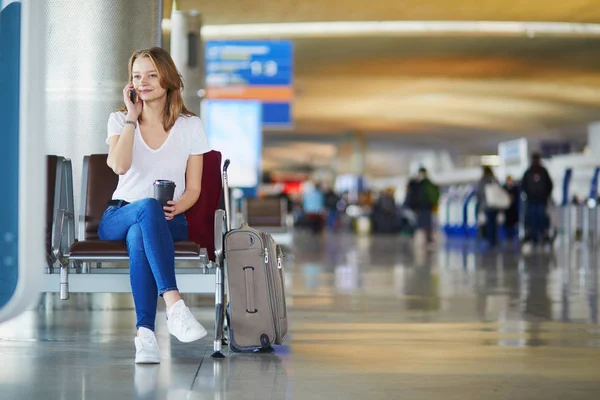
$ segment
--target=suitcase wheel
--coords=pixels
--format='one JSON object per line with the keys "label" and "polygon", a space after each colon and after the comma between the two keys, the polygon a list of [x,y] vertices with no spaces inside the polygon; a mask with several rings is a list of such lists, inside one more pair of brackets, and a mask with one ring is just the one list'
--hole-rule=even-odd
{"label": "suitcase wheel", "polygon": [[270,341],[268,335],[264,334],[262,334],[260,338],[261,347],[263,348],[267,348],[270,347]]}
{"label": "suitcase wheel", "polygon": [[262,334],[260,338],[261,346],[260,348],[254,350],[255,353],[273,353],[274,351],[273,347],[271,346],[270,341],[268,335],[264,334]]}

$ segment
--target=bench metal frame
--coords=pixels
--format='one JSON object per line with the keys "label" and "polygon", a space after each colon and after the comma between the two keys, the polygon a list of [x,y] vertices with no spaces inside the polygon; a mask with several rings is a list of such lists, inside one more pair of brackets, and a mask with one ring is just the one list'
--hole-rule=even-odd
{"label": "bench metal frame", "polygon": [[[75,232],[72,167],[70,160],[59,165],[57,176],[57,182],[55,188],[55,218],[52,228],[52,249],[54,265],[59,267],[60,273],[55,273],[55,268],[48,267],[43,287],[44,292],[59,292],[61,300],[69,299],[69,293],[124,293],[131,292],[128,268],[118,267],[102,268],[102,263],[108,262],[112,263],[129,262],[129,256],[92,256],[88,257],[72,256],[68,253],[70,247],[75,240]],[[225,281],[223,263],[223,240],[225,232],[225,211],[217,210],[215,214],[215,231],[216,262],[210,261],[206,249],[202,248],[198,256],[176,256],[175,262],[192,262],[197,266],[185,268],[175,267],[175,275],[182,275],[186,277],[177,282],[180,293],[207,294],[215,293],[215,301],[216,311],[214,349],[216,358],[223,357],[222,352],[225,308],[224,307]],[[82,184],[78,225],[78,238],[85,238],[85,226],[89,161],[89,157],[85,156],[83,161]]]}

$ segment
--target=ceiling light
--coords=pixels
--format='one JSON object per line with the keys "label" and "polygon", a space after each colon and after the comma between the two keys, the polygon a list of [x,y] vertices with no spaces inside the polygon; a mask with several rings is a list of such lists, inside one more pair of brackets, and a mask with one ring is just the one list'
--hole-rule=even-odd
{"label": "ceiling light", "polygon": [[[346,37],[369,36],[408,36],[437,35],[498,36],[522,36],[531,38],[541,36],[561,36],[600,37],[600,24],[559,22],[477,21],[339,21],[337,22],[313,22],[227,25],[205,25],[202,29],[202,34],[205,39],[260,38]],[[164,19],[162,27],[166,30],[170,30],[170,20]]]}

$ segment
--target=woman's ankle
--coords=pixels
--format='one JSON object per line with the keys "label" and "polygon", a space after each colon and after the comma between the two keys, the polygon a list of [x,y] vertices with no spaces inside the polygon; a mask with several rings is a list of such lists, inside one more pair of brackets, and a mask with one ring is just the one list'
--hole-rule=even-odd
{"label": "woman's ankle", "polygon": [[176,303],[180,300],[182,300],[182,298],[178,290],[173,290],[163,293],[163,295],[162,295],[165,302],[166,307],[167,311]]}
{"label": "woman's ankle", "polygon": [[143,336],[153,335],[154,334],[154,330],[146,327],[144,326],[140,326],[137,330],[137,335],[138,337]]}

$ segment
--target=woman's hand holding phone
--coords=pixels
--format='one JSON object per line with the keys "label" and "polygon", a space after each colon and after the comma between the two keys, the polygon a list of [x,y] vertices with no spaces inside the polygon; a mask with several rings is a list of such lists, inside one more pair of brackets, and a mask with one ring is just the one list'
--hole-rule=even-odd
{"label": "woman's hand holding phone", "polygon": [[124,101],[126,105],[128,113],[127,116],[127,120],[132,120],[137,121],[142,111],[143,105],[142,101],[139,98],[131,81],[123,90]]}

